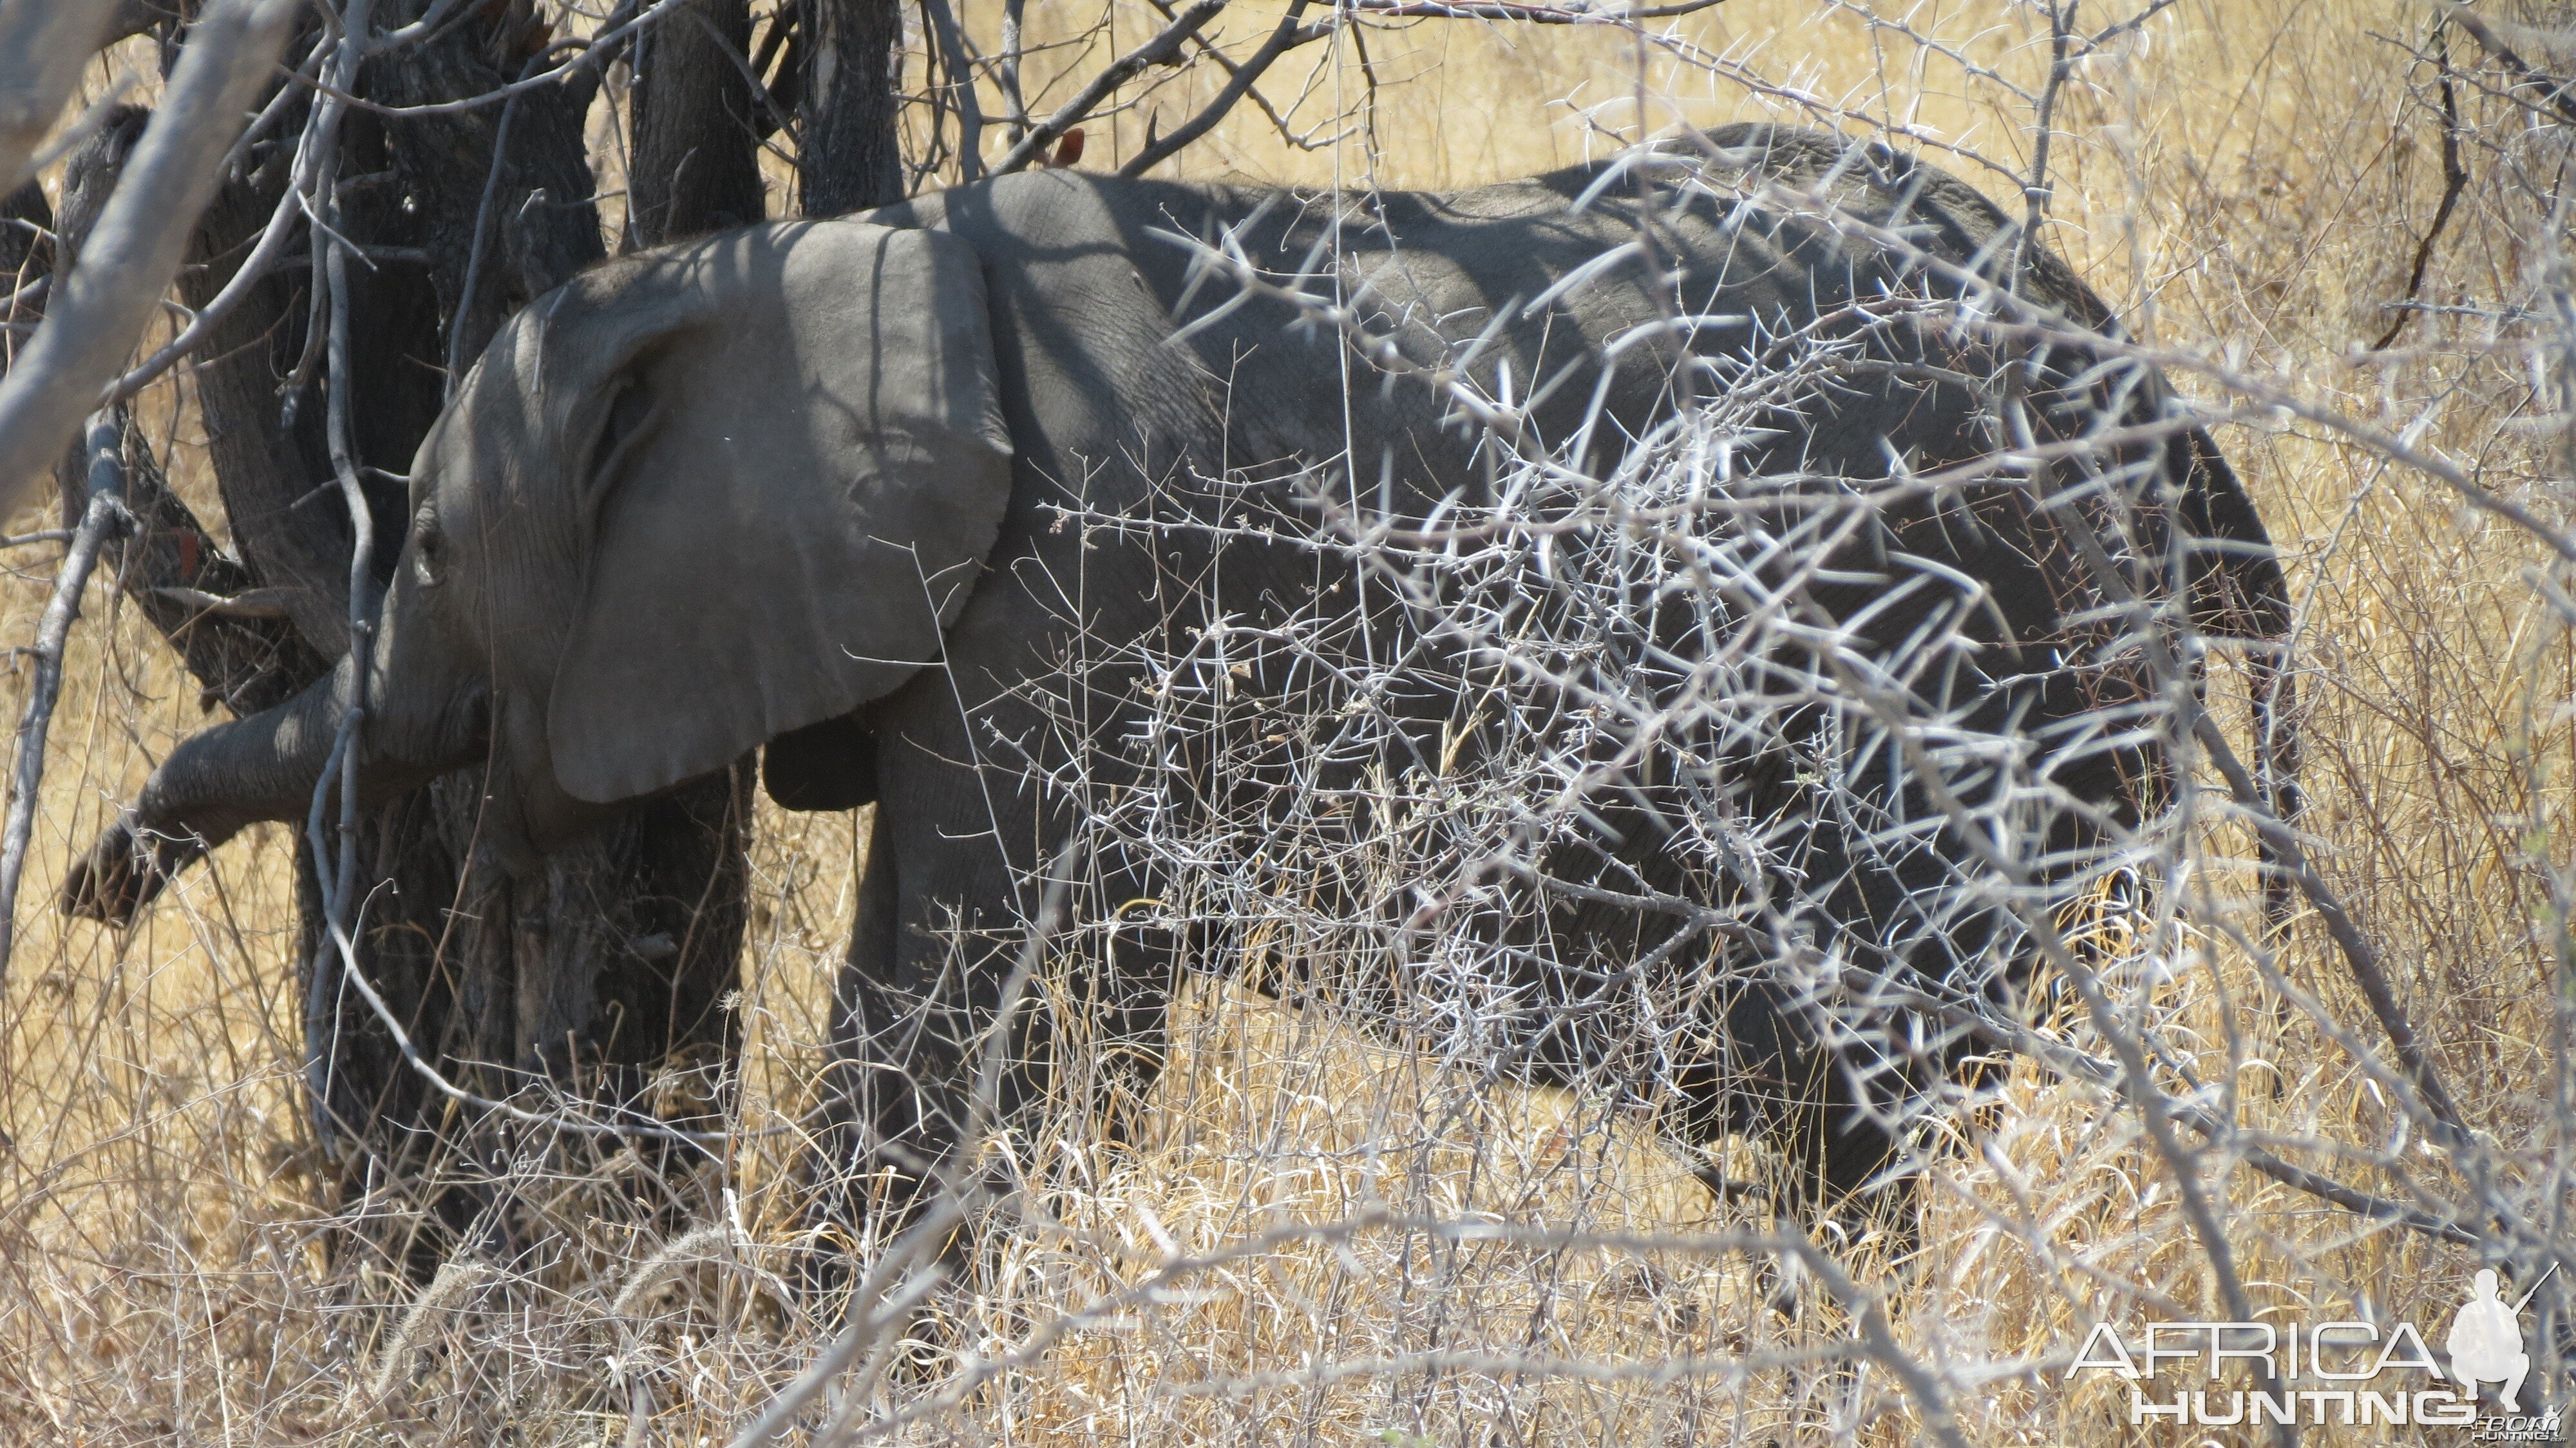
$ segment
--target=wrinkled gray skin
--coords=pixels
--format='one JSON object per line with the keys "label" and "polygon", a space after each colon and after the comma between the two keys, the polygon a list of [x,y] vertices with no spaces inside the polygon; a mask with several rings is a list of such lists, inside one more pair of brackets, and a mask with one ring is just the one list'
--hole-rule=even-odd
{"label": "wrinkled gray skin", "polygon": [[[878,806],[835,1032],[844,1152],[918,1180],[960,1136],[978,1037],[1037,903],[1021,895],[1070,819],[1007,747],[1049,735],[1032,693],[1078,698],[1096,719],[1094,777],[1133,777],[1117,742],[1134,705],[1121,674],[1066,680],[1072,581],[1099,637],[1126,641],[1222,612],[1255,621],[1334,582],[1311,555],[1232,548],[1216,573],[1204,542],[1083,540],[1056,508],[1152,513],[1158,478],[1333,458],[1349,435],[1361,476],[1409,513],[1482,482],[1470,435],[1423,384],[1384,381],[1273,302],[1245,304],[1176,343],[1176,319],[1206,317],[1227,289],[1190,286],[1188,253],[1150,233],[1238,225],[1254,259],[1291,272],[1333,224],[1330,197],[1046,172],[1015,175],[847,220],[758,226],[608,263],[537,303],[496,338],[413,464],[414,513],[370,665],[361,782],[369,804],[481,757],[493,764],[492,832],[522,859],[595,826],[613,809],[766,745],[772,794],[801,807]],[[1633,259],[1531,317],[1520,306],[1580,263],[1635,239],[1647,205],[1630,179],[1574,212],[1595,172],[1579,169],[1452,195],[1380,194],[1342,214],[1343,285],[1418,363],[1443,362],[1501,311],[1510,319],[1473,365],[1487,384],[1577,372],[1537,413],[1543,437],[1571,437],[1607,340],[1663,314],[1649,269]],[[126,920],[172,868],[255,820],[303,819],[355,675],[351,666],[274,711],[207,731],[178,748],[66,891],[72,909]],[[1677,1062],[1659,1085],[1677,1138],[1769,1128],[1828,1192],[1858,1189],[1889,1161],[1891,1142],[1779,993],[1757,983],[1722,1003],[1722,1059]],[[1654,248],[1678,265],[1686,309],[1790,329],[1890,285],[1901,268],[1808,222],[1654,190]],[[2151,537],[2130,561],[2132,586],[2153,597],[2179,576],[2204,627],[2248,637],[2278,635],[2288,620],[2268,540],[2226,464],[2195,429],[2160,464],[2186,558],[2168,572]],[[1992,243],[2002,218],[1958,181],[1883,150],[1851,155],[1817,134],[1743,127],[1717,135],[1743,181],[1845,170],[1842,204],[1867,219],[1908,223],[1933,253],[1966,262]],[[1926,469],[1990,449],[1989,415],[1955,385],[1888,379],[1826,400],[1759,465],[1883,479],[1891,453]],[[1985,582],[2015,643],[2044,643],[2102,595],[1991,498],[1986,533],[1891,517],[1887,537]],[[1908,899],[1939,875],[1849,872],[1830,905],[1890,970],[1949,976],[1999,925],[1973,916],[1907,935]],[[1131,1087],[1157,1071],[1174,955],[1206,942],[1137,939],[1090,993]],[[1556,929],[1613,961],[1645,954],[1677,926],[1610,906],[1573,904]],[[1605,392],[1611,414],[1636,429],[1669,407],[1670,346],[1630,348]],[[2083,713],[2080,680],[1998,685],[1983,720],[2038,730]],[[2153,762],[2111,752],[2068,762],[2060,782],[2116,817]],[[1608,1050],[1565,1019],[1530,1022],[1527,1074],[1572,1080]],[[2100,302],[2042,252],[2023,289],[2086,325],[2109,325]],[[1653,831],[1631,818],[1622,878],[1696,888],[1660,866]],[[1044,1028],[1030,1029],[1005,1108],[1046,1087]],[[1176,581],[1208,578],[1214,603],[1166,617]],[[1743,356],[1746,333],[1715,328],[1690,343],[1709,356]],[[2152,417],[2167,394],[2133,375],[2129,413]],[[1821,820],[1799,847],[1827,859],[1842,847]],[[1152,893],[1141,871],[1101,892],[1108,902]],[[1790,798],[1754,776],[1751,818]],[[1537,980],[1531,1000],[1568,999],[1564,981]]]}

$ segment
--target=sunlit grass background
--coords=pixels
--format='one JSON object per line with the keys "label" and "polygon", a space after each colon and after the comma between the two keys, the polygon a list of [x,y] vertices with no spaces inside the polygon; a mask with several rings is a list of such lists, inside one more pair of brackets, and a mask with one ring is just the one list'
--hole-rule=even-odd
{"label": "sunlit grass background", "polygon": [[[553,1235],[541,1261],[423,1286],[329,1243],[334,1211],[299,1102],[289,836],[265,827],[229,845],[127,935],[53,917],[44,906],[66,863],[199,714],[193,688],[155,636],[98,590],[75,638],[0,1033],[0,1439],[37,1443],[563,1442],[724,1443],[824,1334],[775,1288],[798,1224],[791,1140],[756,1136],[666,1202],[627,1157],[532,1192]],[[944,1301],[959,1346],[990,1356],[1188,1256],[1276,1239],[1082,1319],[948,1407],[935,1376],[885,1389],[939,1408],[891,1433],[919,1441],[1402,1444],[1899,1442],[1922,1420],[1884,1373],[1838,1366],[1850,1321],[1814,1291],[1786,1314],[1757,1258],[1678,1241],[1769,1227],[1751,1208],[1715,1206],[1679,1157],[1593,1103],[1451,1079],[1332,1018],[1202,986],[1137,1143],[1053,1142],[1057,1226],[1012,1233],[979,1296]],[[2357,358],[2386,329],[2439,192],[2438,137],[2411,54],[2435,12],[2389,0],[2183,0],[2079,71],[2059,102],[2050,239],[2139,331],[2389,424],[2555,519],[2551,438],[2518,420],[2543,409],[2518,359],[2490,355],[2471,320],[2419,316],[2385,358]],[[2320,862],[2379,944],[2472,1118],[2512,1149],[2545,1146],[2551,925],[2532,856],[2563,855],[2571,758],[2569,642],[2520,576],[2543,552],[2359,447],[2260,418],[2222,436],[2293,567]],[[1645,131],[1755,117],[1892,126],[2009,206],[2033,144],[2028,108],[1963,62],[2035,89],[2047,65],[2042,13],[1994,0],[1902,9],[1947,55],[1870,25],[1894,1],[1730,0],[1647,44],[1620,30],[1422,21],[1296,52],[1264,87],[1313,142],[1297,148],[1246,107],[1166,171],[1310,185],[1461,186],[1607,155]],[[2130,1115],[2023,1065],[1935,1157],[1919,1257],[1854,1249],[1908,1345],[1955,1377],[1962,1429],[1977,1443],[2132,1442],[2123,1393],[2065,1387],[2061,1370],[2092,1321],[2218,1315],[2206,1265]],[[849,817],[780,815],[763,805],[743,980],[746,1120],[792,1118],[816,1060],[866,831]],[[2404,1153],[2399,1119],[2344,1052],[2304,1022],[2282,1026],[2238,952],[2213,946],[2160,989],[2172,1041],[2258,1125]],[[2410,1317],[2435,1335],[2476,1262],[2237,1173],[2219,1179],[2248,1288],[2277,1317]],[[2529,224],[2496,200],[2496,159],[2472,150],[2473,183],[2429,266],[2424,301],[2519,297],[2542,259]],[[1089,131],[1084,167],[1109,169],[1222,82],[1194,75]],[[1443,1239],[1386,1227],[1295,1234],[1379,1209],[1624,1240],[1595,1245]],[[219,515],[185,390],[164,386],[147,403],[179,484],[207,517]],[[50,549],[25,548],[0,580],[0,639],[30,640],[52,579]],[[1084,74],[1161,22],[1122,3],[1113,33],[1038,52],[1031,74]],[[2284,946],[2284,971],[2366,1025],[2312,921]],[[1077,37],[1070,7],[1039,7],[1038,39]],[[1275,9],[1226,16],[1229,43],[1267,29]],[[2330,1429],[2322,1441],[2384,1441],[2389,1429]],[[0,691],[16,718],[26,670]]]}

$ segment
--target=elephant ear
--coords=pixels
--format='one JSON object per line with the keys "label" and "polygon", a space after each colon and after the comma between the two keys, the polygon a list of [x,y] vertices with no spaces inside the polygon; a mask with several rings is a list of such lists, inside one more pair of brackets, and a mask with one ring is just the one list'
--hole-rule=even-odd
{"label": "elephant ear", "polygon": [[551,687],[546,729],[555,778],[571,795],[598,803],[632,798],[723,767],[763,742],[884,696],[940,653],[941,633],[962,606],[998,533],[1010,491],[1010,445],[1000,411],[985,295],[976,254],[951,235],[826,221],[750,228],[654,253],[576,285],[577,300],[540,343],[554,432],[593,518],[585,590]]}

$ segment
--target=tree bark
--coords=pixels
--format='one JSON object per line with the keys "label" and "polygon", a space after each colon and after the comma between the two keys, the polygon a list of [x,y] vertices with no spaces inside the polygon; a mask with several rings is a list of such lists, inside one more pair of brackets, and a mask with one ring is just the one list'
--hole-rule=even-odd
{"label": "tree bark", "polygon": [[53,230],[54,217],[40,182],[32,180],[0,199],[0,298],[0,322],[10,329],[0,332],[0,372],[4,370],[42,315],[42,293],[27,295],[24,289],[49,277],[54,265],[52,244],[44,237]]}
{"label": "tree bark", "polygon": [[[582,122],[596,88],[595,70],[565,84],[540,86],[504,103],[446,115],[395,118],[386,128],[387,145],[419,243],[429,255],[426,271],[450,349],[460,367],[469,366],[506,318],[604,254]],[[517,79],[550,40],[545,27],[530,20],[527,0],[508,0],[441,41],[389,54],[369,64],[363,81],[371,98],[393,105],[431,104],[489,92]],[[389,24],[408,19],[426,0],[407,0]],[[408,519],[396,519],[388,538],[400,536]],[[483,263],[473,265],[479,237]]]}
{"label": "tree bark", "polygon": [[[656,1073],[672,1063],[721,1064],[736,1046],[731,1016],[718,1006],[736,981],[745,909],[748,804],[736,770],[677,790],[520,875],[507,870],[479,839],[484,792],[479,770],[452,775],[380,812],[363,827],[359,897],[377,901],[360,923],[361,964],[459,1084],[502,1098],[534,1087],[581,1101],[640,1107]],[[413,331],[407,357],[381,356],[361,371],[359,396],[401,388],[407,424],[399,470],[440,405],[443,352],[468,365],[508,316],[604,254],[582,128],[593,84],[539,87],[502,106],[386,123],[383,163],[395,176],[383,240],[423,249],[427,265],[408,270],[408,304],[436,322],[436,337]],[[308,852],[301,856],[304,958],[320,966],[308,983],[308,1029],[324,1064],[311,1085],[325,1114],[450,1177],[477,1157],[481,1127],[458,1136],[440,1100],[404,1065],[380,1020],[335,977]],[[550,39],[522,0],[489,8],[447,40],[399,54],[365,77],[371,97],[397,105],[441,101],[486,92],[517,78]],[[398,540],[408,526],[408,509],[377,508],[377,537]]]}
{"label": "tree bark", "polygon": [[755,95],[747,72],[751,21],[747,0],[692,0],[639,37],[634,51],[633,138],[628,177],[629,226],[633,246],[648,246],[765,219],[765,199],[755,138],[764,97]]}
{"label": "tree bark", "polygon": [[907,190],[896,122],[902,35],[901,10],[894,0],[801,0],[800,20],[803,30],[802,134],[798,151],[802,211],[809,216],[828,216],[899,201]]}
{"label": "tree bark", "polygon": [[[256,573],[226,552],[168,486],[161,464],[121,403],[128,503],[140,526],[134,536],[108,543],[101,558],[128,598],[171,643],[201,687],[205,706],[220,702],[247,714],[281,701],[329,666],[301,637],[284,614],[281,591],[265,590],[256,614],[208,611],[204,599],[231,599],[260,590]],[[149,116],[138,107],[118,107],[67,161],[56,228],[56,266],[65,271],[78,263],[79,254]],[[85,508],[87,460],[75,446],[56,467],[65,526]],[[209,294],[202,274],[183,274],[180,290],[194,302]],[[191,257],[202,248],[203,225],[191,242]]]}
{"label": "tree bark", "polygon": [[[212,330],[192,374],[209,451],[241,561],[276,600],[311,654],[275,687],[283,698],[326,669],[348,648],[346,588],[352,535],[346,511],[332,487],[317,351],[305,304],[312,268],[300,260],[258,279],[248,297]],[[435,317],[417,294],[417,268],[389,275],[352,267],[352,362],[370,378],[369,405],[357,415],[358,453],[367,464],[399,473],[437,406],[413,377],[401,376],[406,360],[434,354]],[[227,285],[285,193],[294,157],[280,145],[246,175],[223,186],[200,221],[177,287],[183,303],[201,309]],[[405,222],[388,187],[352,196],[348,221],[372,241],[389,241]],[[358,123],[347,134],[360,166],[381,160],[381,135],[374,126]],[[382,516],[401,517],[399,485],[371,478],[370,499]],[[374,374],[387,374],[391,385],[374,390]],[[301,103],[286,123],[301,124]]]}
{"label": "tree bark", "polygon": [[[667,1066],[723,1065],[737,1044],[725,997],[735,983],[746,909],[749,768],[743,765],[650,802],[534,870],[513,876],[480,844],[481,771],[452,774],[360,821],[358,963],[443,1074],[496,1098],[535,1088],[604,1104],[702,1115],[711,1102],[657,1088]],[[469,362],[509,314],[603,253],[582,126],[591,86],[542,86],[504,105],[433,117],[345,116],[339,150],[343,234],[381,259],[349,267],[351,423],[377,539],[376,572],[388,577],[410,514],[402,475],[443,404],[447,355]],[[327,452],[320,360],[310,349],[309,256],[264,277],[201,351],[192,376],[239,558],[225,554],[165,483],[144,439],[127,430],[133,506],[146,525],[118,571],[132,600],[184,657],[210,698],[244,715],[293,695],[345,653],[350,526]],[[318,879],[309,843],[296,845],[308,1080],[317,1123],[382,1185],[428,1177],[432,1219],[460,1229],[491,1197],[476,1175],[493,1158],[491,1129],[456,1117],[410,1068],[325,945]],[[473,96],[515,79],[550,38],[522,0],[485,6],[438,41],[371,62],[359,86],[377,101],[408,104]],[[259,149],[202,216],[178,290],[196,308],[221,291],[285,194],[293,147]],[[61,259],[0,235],[0,263],[28,269],[75,260],[82,219],[109,190],[143,115],[115,116],[68,168],[64,211],[73,233]],[[748,159],[750,136],[729,114],[691,124]],[[412,1233],[410,1259],[433,1267],[450,1245],[437,1228]],[[272,136],[295,137],[310,98],[296,98]],[[41,221],[42,193],[5,203]],[[408,0],[384,24],[414,19],[428,0]]]}

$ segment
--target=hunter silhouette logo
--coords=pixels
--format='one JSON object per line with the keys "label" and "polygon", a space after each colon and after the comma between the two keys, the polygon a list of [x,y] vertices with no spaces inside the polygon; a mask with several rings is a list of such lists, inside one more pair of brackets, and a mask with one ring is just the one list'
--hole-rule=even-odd
{"label": "hunter silhouette logo", "polygon": [[2462,1395],[2474,1399],[2481,1383],[2500,1383],[2499,1402],[2508,1413],[2519,1413],[2518,1393],[2530,1368],[2530,1357],[2523,1349],[2518,1319],[2521,1308],[2530,1301],[2531,1292],[2509,1307],[2498,1296],[2498,1275],[2493,1269],[2481,1269],[2477,1273],[2472,1297],[2458,1310],[2445,1342],[2452,1364],[2452,1374]]}
{"label": "hunter silhouette logo", "polygon": [[[2166,1422],[2176,1427],[2282,1424],[2471,1426],[2476,1443],[2555,1441],[2561,1421],[2556,1409],[2526,1418],[2519,1399],[2532,1365],[2518,1316],[2556,1269],[2555,1265],[2515,1302],[2502,1299],[2498,1272],[2482,1268],[2451,1322],[2439,1356],[2411,1321],[2159,1322],[2145,1324],[2134,1339],[2107,1321],[2094,1327],[2065,1373],[2068,1380],[2086,1372],[2107,1372],[2128,1382],[2131,1426]],[[2504,1416],[2480,1417],[2480,1389],[2490,1384]]]}

